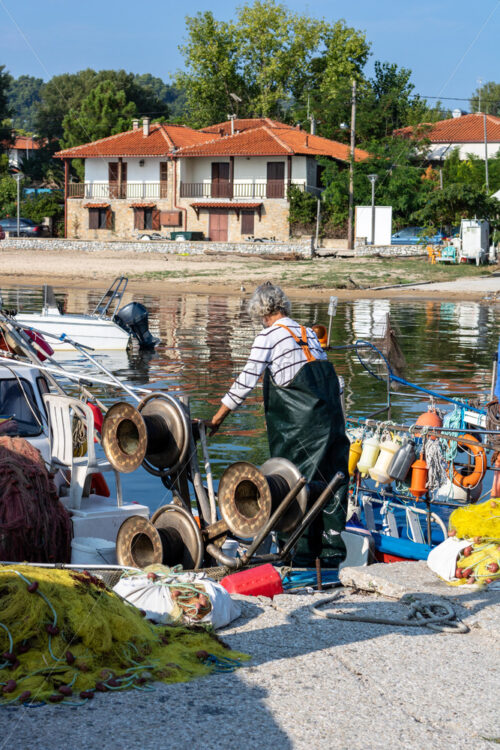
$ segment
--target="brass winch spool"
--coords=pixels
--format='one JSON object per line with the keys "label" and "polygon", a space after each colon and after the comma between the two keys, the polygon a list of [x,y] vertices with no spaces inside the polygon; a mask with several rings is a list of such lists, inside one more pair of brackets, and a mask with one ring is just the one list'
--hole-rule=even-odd
{"label": "brass winch spool", "polygon": [[184,570],[198,569],[202,564],[204,553],[204,547],[201,532],[193,516],[187,511],[175,505],[165,505],[157,510],[151,518],[151,522],[159,534],[162,543],[163,553],[163,564],[171,567],[181,564]]}
{"label": "brass winch spool", "polygon": [[[283,458],[273,458],[265,462],[260,468],[248,462],[238,462],[227,468],[220,480],[218,492],[218,502],[221,514],[229,529],[239,539],[252,539],[268,521],[272,513],[302,475],[293,463]],[[308,490],[304,486],[276,526],[279,531],[288,532],[295,528],[302,518],[307,508]]]}
{"label": "brass winch spool", "polygon": [[117,402],[109,409],[104,418],[102,430],[102,445],[108,459],[114,468],[121,473],[132,472],[142,465],[147,471],[157,476],[163,476],[174,472],[182,466],[186,457],[190,440],[190,425],[183,405],[168,393],[151,393],[138,404],[137,408],[127,402]]}

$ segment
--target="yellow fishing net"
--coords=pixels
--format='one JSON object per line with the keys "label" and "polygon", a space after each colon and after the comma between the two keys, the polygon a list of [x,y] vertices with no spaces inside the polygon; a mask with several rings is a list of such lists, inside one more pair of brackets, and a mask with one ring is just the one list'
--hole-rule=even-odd
{"label": "yellow fishing net", "polygon": [[455,580],[451,581],[452,585],[468,584],[488,584],[500,578],[500,499],[496,498],[482,503],[469,505],[456,509],[451,515],[449,521],[449,532],[461,539],[470,539],[471,543],[461,552],[456,564]]}
{"label": "yellow fishing net", "polygon": [[0,565],[0,704],[10,703],[69,702],[76,704],[85,703],[97,691],[104,692],[127,689],[150,690],[150,683],[155,681],[172,682],[186,681],[215,671],[229,671],[240,665],[244,655],[232,652],[206,627],[157,626],[145,619],[137,609],[106,588],[103,582],[89,573],[18,565]]}

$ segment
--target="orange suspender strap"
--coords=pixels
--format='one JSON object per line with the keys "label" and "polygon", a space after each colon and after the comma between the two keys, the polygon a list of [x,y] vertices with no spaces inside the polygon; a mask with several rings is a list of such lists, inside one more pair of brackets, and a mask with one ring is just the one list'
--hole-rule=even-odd
{"label": "orange suspender strap", "polygon": [[277,323],[276,325],[286,330],[292,337],[301,348],[308,362],[316,361],[315,356],[311,352],[308,346],[307,339],[307,334],[305,326],[300,326],[301,332],[301,338],[299,339],[290,328],[282,324]]}

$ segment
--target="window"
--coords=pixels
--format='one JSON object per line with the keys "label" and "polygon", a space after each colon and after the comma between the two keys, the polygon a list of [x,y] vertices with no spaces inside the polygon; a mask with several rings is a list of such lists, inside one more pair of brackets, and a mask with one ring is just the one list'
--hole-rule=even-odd
{"label": "window", "polygon": [[254,210],[241,210],[241,235],[254,235]]}
{"label": "window", "polygon": [[155,207],[150,207],[147,206],[143,207],[134,207],[134,228],[141,230],[160,230],[161,226],[160,221],[160,211]]}
{"label": "window", "polygon": [[109,207],[95,207],[88,209],[89,213],[89,229],[112,229],[112,213]]}
{"label": "window", "polygon": [[31,384],[23,378],[0,379],[0,434],[15,435],[22,437],[33,437],[42,433],[42,420],[35,399]]}

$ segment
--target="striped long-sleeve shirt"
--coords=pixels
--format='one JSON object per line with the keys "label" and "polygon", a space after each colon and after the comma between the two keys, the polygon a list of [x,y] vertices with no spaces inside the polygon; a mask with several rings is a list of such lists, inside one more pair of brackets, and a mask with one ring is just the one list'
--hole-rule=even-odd
{"label": "striped long-sleeve shirt", "polygon": [[[287,317],[283,317],[257,335],[253,343],[248,361],[243,369],[222,399],[222,403],[231,410],[235,409],[241,404],[257,383],[264,370],[268,367],[277,385],[282,386],[287,386],[307,361],[301,346],[297,343],[287,330],[281,328],[279,324],[287,326],[300,340],[301,334],[301,326],[295,321]],[[311,329],[307,328],[307,336],[308,346],[315,359],[325,360],[327,354],[323,351],[316,335]]]}

